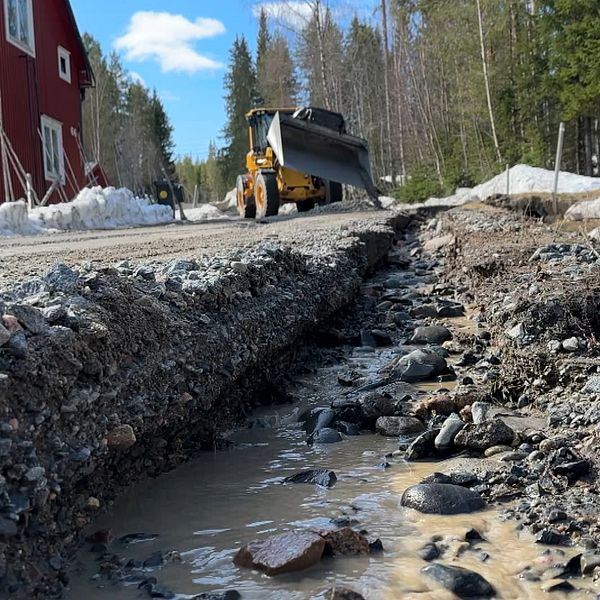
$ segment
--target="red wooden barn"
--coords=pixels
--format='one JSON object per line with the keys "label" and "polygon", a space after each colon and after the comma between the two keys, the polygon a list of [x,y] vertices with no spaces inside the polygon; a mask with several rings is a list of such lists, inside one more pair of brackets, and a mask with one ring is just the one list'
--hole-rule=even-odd
{"label": "red wooden barn", "polygon": [[27,197],[27,181],[35,199],[41,201],[45,198],[51,202],[72,199],[90,180],[86,171],[86,162],[82,145],[82,103],[86,89],[94,85],[94,78],[69,0],[0,0],[0,202]]}

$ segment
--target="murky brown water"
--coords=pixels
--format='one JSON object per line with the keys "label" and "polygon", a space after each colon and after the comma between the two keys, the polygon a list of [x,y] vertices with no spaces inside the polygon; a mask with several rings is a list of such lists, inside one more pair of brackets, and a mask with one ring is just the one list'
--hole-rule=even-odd
{"label": "murky brown water", "polygon": [[[294,408],[289,406],[263,414],[277,426],[270,429],[248,429],[235,434],[236,447],[228,451],[204,454],[195,461],[157,479],[136,486],[118,501],[111,513],[99,518],[94,528],[111,528],[116,537],[135,532],[158,533],[158,539],[126,546],[115,542],[111,549],[120,555],[144,559],[157,550],[179,552],[182,562],[168,563],[152,575],[182,599],[208,591],[236,589],[248,600],[303,600],[316,597],[334,583],[345,584],[362,593],[367,599],[446,600],[454,596],[421,577],[420,570],[425,564],[415,552],[435,534],[456,538],[456,549],[468,528],[476,527],[487,541],[476,546],[491,556],[483,563],[478,552],[468,551],[455,560],[450,549],[442,560],[477,570],[495,586],[501,599],[548,599],[539,584],[522,581],[517,574],[537,560],[544,548],[534,543],[531,535],[515,531],[515,522],[502,522],[495,509],[475,514],[451,517],[427,516],[400,507],[399,500],[404,489],[435,470],[446,470],[452,463],[408,463],[391,460],[391,468],[381,469],[382,456],[398,448],[396,441],[375,435],[355,437],[330,446],[307,447],[304,433],[287,424]],[[330,528],[329,519],[346,514],[358,520],[357,528],[367,528],[370,538],[381,537],[386,553],[369,557],[327,559],[304,573],[272,578],[233,566],[232,558],[238,548],[251,539],[294,528]],[[140,590],[89,580],[98,570],[91,554],[82,551],[68,598],[72,600],[133,600],[142,597]],[[327,490],[308,485],[281,485],[281,478],[310,467],[333,468],[339,477],[335,487]],[[318,379],[331,380],[335,373],[323,370],[312,386],[302,385],[314,401],[320,388]],[[573,600],[593,597],[588,590],[568,595]],[[578,587],[594,587],[590,580],[576,583]],[[562,598],[566,595],[554,593],[551,598]]]}

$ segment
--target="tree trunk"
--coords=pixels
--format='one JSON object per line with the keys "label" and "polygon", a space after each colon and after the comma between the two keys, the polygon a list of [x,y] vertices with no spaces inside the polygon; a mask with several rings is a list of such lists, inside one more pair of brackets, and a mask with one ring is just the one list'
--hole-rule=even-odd
{"label": "tree trunk", "polygon": [[493,110],[490,87],[489,81],[488,68],[486,56],[483,27],[483,18],[480,0],[476,0],[477,6],[481,54],[483,74],[485,83],[486,95],[493,140],[498,162],[502,162],[502,157],[499,146],[494,115]]}
{"label": "tree trunk", "polygon": [[389,170],[390,171],[392,187],[395,183],[395,165],[392,141],[391,118],[390,93],[389,70],[389,44],[388,29],[387,6],[387,0],[381,0],[382,19],[383,41],[384,78],[384,85],[386,116],[386,129],[387,139],[384,145],[387,149]]}
{"label": "tree trunk", "polygon": [[593,153],[592,130],[592,121],[591,117],[584,117],[584,155],[585,175],[589,176],[593,176]]}
{"label": "tree trunk", "polygon": [[319,57],[319,65],[324,97],[325,108],[328,110],[332,110],[332,106],[328,82],[326,63],[324,45],[324,34],[321,19],[321,5],[320,0],[317,0],[313,8],[315,15],[317,34]]}

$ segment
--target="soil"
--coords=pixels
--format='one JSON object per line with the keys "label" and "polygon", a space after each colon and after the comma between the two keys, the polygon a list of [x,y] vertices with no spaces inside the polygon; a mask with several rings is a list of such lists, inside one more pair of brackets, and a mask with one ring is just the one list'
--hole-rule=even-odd
{"label": "soil", "polygon": [[[277,378],[291,364],[298,366],[298,343],[313,334],[320,348],[335,347],[317,357],[329,361],[357,354],[338,375],[339,397],[360,402],[362,417],[350,416],[348,406],[332,404],[326,431],[333,424],[346,436],[348,422],[373,431],[378,417],[407,416],[420,419],[427,430],[419,439],[408,435],[385,460],[437,462],[441,457],[433,442],[451,412],[464,422],[463,431],[442,455],[479,460],[481,467],[447,469],[422,480],[426,484],[462,486],[503,511],[503,518],[534,534],[541,547],[553,548],[544,567],[530,565],[519,575],[545,587],[552,576],[558,592],[600,574],[598,554],[600,505],[596,481],[600,412],[599,295],[600,253],[583,234],[544,224],[517,204],[492,202],[421,214],[399,219],[403,230],[388,258],[388,270],[360,287],[363,277],[389,249],[392,221],[378,213],[337,213],[258,224],[237,222],[70,236],[60,239],[20,240],[4,245],[0,253],[10,266],[5,278],[14,284],[4,298],[6,327],[14,331],[8,349],[0,349],[0,372],[9,375],[0,381],[4,402],[3,437],[9,457],[3,473],[12,511],[2,525],[18,522],[19,531],[4,548],[11,584],[31,594],[36,579],[14,568],[16,563],[37,569],[45,561],[59,576],[43,571],[47,594],[59,594],[64,559],[95,509],[138,478],[171,468],[208,443],[216,445],[222,431],[250,413],[257,397],[268,403],[285,400],[288,390]],[[58,298],[65,309],[54,346],[48,346],[44,328],[22,304],[46,310],[54,306],[56,292],[21,280],[58,259],[72,265],[93,259],[102,251],[102,262],[76,267],[78,302],[73,302],[73,290]],[[409,342],[417,326],[447,326],[453,337],[420,353]],[[415,373],[432,386],[416,395],[407,393],[407,382],[414,383]],[[14,494],[28,489],[28,506],[15,513]],[[562,548],[576,549],[571,561],[560,563]],[[408,379],[408,353],[419,366]],[[391,354],[371,348],[389,344],[398,351]],[[215,402],[225,402],[218,418],[213,418]],[[113,431],[119,448],[106,448]],[[358,305],[343,311],[360,290]],[[60,565],[47,563],[50,554],[59,555]],[[123,260],[134,257],[153,260],[150,264]],[[28,357],[19,354],[23,340],[28,343]],[[313,431],[307,442],[319,443]],[[119,455],[131,446],[139,451]]]}

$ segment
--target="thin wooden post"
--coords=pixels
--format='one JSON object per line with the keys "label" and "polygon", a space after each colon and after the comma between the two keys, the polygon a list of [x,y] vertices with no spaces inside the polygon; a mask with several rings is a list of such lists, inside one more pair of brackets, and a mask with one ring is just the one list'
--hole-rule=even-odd
{"label": "thin wooden post", "polygon": [[29,211],[33,209],[35,205],[35,194],[33,186],[33,182],[32,177],[30,173],[26,173],[26,194]]}
{"label": "thin wooden post", "polygon": [[0,164],[3,174],[3,180],[5,196],[5,200],[9,202],[12,200],[10,193],[10,180],[9,182],[10,174],[8,168],[8,164],[4,136],[3,120],[2,101],[2,97],[0,93]]}
{"label": "thin wooden post", "polygon": [[560,170],[562,162],[562,157],[564,141],[565,127],[565,122],[560,122],[559,131],[555,164],[555,168],[553,188],[553,203],[554,213],[558,215],[558,189]]}

